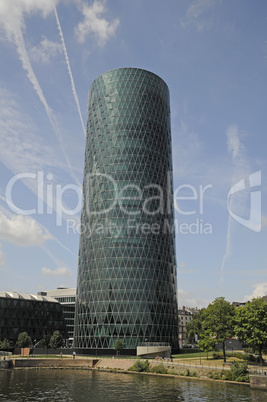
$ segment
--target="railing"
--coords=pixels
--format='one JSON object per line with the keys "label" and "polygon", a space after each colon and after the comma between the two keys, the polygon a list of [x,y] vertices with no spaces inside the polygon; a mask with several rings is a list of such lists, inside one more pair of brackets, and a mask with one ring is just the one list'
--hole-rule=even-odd
{"label": "railing", "polygon": [[[170,359],[166,358],[160,358],[160,359],[163,364],[181,367],[198,368],[213,370],[230,370],[231,364],[230,362],[229,366],[224,366],[214,365],[207,363],[206,364],[200,363],[199,364],[186,361],[187,362],[172,362]],[[250,375],[256,374],[254,375],[263,375],[267,376],[267,367],[261,367],[263,368],[255,367],[249,367],[248,371]],[[155,359],[154,359],[150,359],[148,360],[155,361]]]}
{"label": "railing", "polygon": [[10,356],[13,354],[10,352],[4,351],[0,351],[0,357],[3,356]]}
{"label": "railing", "polygon": [[170,344],[165,342],[143,342],[138,345],[139,346],[144,347],[148,347],[153,346],[151,347],[155,346],[157,347],[164,346],[170,346]]}
{"label": "railing", "polygon": [[263,375],[267,376],[267,367],[260,368],[256,367],[258,368],[249,368],[249,374],[254,375],[252,374],[257,375]]}

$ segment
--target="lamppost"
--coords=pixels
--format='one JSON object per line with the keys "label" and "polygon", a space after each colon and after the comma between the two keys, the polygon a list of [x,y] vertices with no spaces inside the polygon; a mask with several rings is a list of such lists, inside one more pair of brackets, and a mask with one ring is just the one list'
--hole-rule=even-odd
{"label": "lamppost", "polygon": [[232,354],[232,358],[233,356],[233,346],[231,341],[229,341],[229,344],[231,344]]}
{"label": "lamppost", "polygon": [[147,360],[148,358],[148,345],[147,341],[149,340],[145,339],[145,341],[147,344]]}

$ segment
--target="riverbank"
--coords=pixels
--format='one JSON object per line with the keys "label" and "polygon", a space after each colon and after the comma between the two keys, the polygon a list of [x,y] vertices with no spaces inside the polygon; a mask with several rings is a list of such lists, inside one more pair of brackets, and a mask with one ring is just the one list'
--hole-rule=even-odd
{"label": "riverbank", "polygon": [[[132,359],[108,358],[85,358],[81,357],[74,359],[67,356],[63,357],[59,356],[54,358],[18,358],[5,360],[6,367],[2,366],[3,369],[24,369],[28,368],[37,369],[41,368],[62,369],[77,369],[97,371],[110,372],[124,374],[132,374],[159,376],[169,378],[182,378],[206,381],[215,381],[223,383],[240,385],[251,386],[251,382],[247,382],[231,381],[220,378],[219,374],[222,368],[219,367],[220,371],[216,368],[194,367],[185,365],[185,363],[167,362],[161,362],[154,360],[149,360],[149,372],[140,372],[132,370],[131,369],[136,362],[145,362],[145,360],[130,358]],[[250,376],[253,377],[253,384],[262,389],[267,389],[267,377],[263,376]],[[215,373],[219,373],[217,378],[211,378]],[[229,367],[226,367],[222,370],[229,370]]]}

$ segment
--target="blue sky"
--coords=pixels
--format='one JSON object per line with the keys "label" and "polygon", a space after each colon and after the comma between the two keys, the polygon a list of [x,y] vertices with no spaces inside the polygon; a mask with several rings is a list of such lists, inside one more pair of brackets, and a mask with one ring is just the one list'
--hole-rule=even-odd
{"label": "blue sky", "polygon": [[0,49],[1,53],[0,84],[0,290],[35,293],[41,290],[63,286],[72,287],[76,286],[79,236],[78,231],[84,154],[88,91],[90,85],[97,76],[111,69],[121,67],[136,67],[150,70],[163,78],[170,88],[173,149],[174,183],[176,198],[177,251],[179,306],[205,306],[217,296],[223,296],[230,301],[242,301],[252,297],[267,294],[266,226],[267,222],[266,195],[266,159],[267,139],[266,135],[267,5],[265,1],[239,0],[137,0],[133,1],[119,0],[100,1],[78,0],[0,0]]}

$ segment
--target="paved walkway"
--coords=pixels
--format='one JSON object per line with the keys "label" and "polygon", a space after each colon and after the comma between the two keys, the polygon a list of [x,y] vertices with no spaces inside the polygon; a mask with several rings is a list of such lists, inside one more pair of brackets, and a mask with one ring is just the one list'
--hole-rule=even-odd
{"label": "paved walkway", "polygon": [[113,358],[109,359],[107,358],[103,358],[105,359],[100,359],[96,365],[93,367],[96,368],[114,369],[127,370],[133,366],[136,361],[135,359],[119,359]]}

